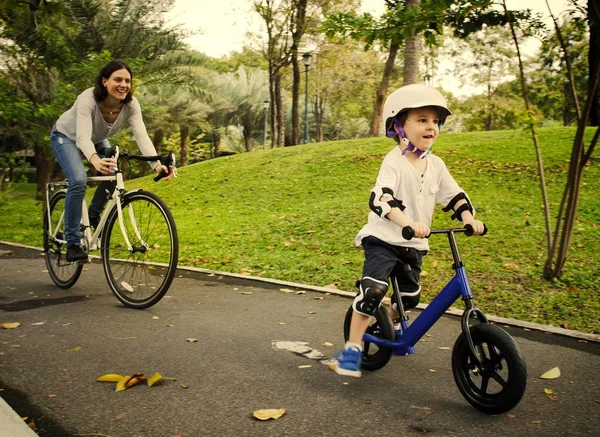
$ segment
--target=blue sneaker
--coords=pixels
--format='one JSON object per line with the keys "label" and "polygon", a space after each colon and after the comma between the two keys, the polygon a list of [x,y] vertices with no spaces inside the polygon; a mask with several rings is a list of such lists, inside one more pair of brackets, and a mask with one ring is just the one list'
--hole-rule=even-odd
{"label": "blue sneaker", "polygon": [[333,370],[340,375],[355,377],[361,377],[361,369],[360,371],[362,356],[362,351],[356,347],[340,349],[333,357],[338,361]]}

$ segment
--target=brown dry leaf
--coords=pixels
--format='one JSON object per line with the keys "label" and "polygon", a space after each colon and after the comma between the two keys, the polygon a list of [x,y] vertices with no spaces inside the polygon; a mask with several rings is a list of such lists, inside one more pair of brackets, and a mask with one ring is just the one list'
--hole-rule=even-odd
{"label": "brown dry leaf", "polygon": [[543,379],[556,379],[560,377],[561,373],[559,367],[554,367],[541,375],[540,378]]}
{"label": "brown dry leaf", "polygon": [[2,323],[1,327],[4,329],[14,329],[20,326],[20,323],[16,322],[9,322],[5,323]]}
{"label": "brown dry leaf", "polygon": [[115,417],[116,420],[121,420],[125,418],[128,414],[129,413],[124,412],[120,414]]}
{"label": "brown dry leaf", "polygon": [[274,419],[276,420],[284,415],[286,411],[285,409],[263,409],[261,410],[257,410],[253,412],[253,417],[254,417],[259,420],[266,421],[264,420]]}
{"label": "brown dry leaf", "polygon": [[147,383],[148,387],[151,387],[156,384],[160,382],[164,379],[162,375],[160,373],[156,372],[147,380]]}
{"label": "brown dry leaf", "polygon": [[186,341],[192,343],[194,343],[198,341],[196,338],[187,338]]}

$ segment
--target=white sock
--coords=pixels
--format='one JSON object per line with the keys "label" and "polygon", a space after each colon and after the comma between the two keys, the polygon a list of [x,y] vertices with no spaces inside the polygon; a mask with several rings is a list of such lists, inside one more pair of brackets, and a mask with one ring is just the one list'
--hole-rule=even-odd
{"label": "white sock", "polygon": [[353,343],[348,341],[348,342],[345,343],[345,349],[356,348],[360,350],[362,353],[362,346],[361,344]]}

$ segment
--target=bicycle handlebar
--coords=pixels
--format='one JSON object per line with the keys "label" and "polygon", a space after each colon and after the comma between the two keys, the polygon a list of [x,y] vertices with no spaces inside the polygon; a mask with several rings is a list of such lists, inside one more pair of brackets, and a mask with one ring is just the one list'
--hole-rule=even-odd
{"label": "bicycle handlebar", "polygon": [[[458,233],[462,232],[469,236],[473,236],[474,232],[473,228],[470,224],[466,224],[464,228],[441,229],[435,230],[431,230],[429,235],[424,238],[429,238],[433,234],[439,234]],[[409,226],[402,227],[402,234],[403,238],[407,240],[411,240],[414,236],[414,232],[413,228]],[[486,234],[488,230],[487,226],[484,223],[484,230],[480,237]]]}
{"label": "bicycle handlebar", "polygon": [[[130,154],[126,152],[122,152],[118,151],[118,160],[134,160],[148,162],[155,161],[159,160],[160,164],[166,166],[167,168],[175,166],[175,156],[172,151],[165,155],[146,156]],[[168,173],[163,171],[154,177],[154,181],[157,182],[161,179],[168,175]],[[115,145],[108,150],[112,152],[112,156],[114,156],[116,150],[118,150],[118,145]]]}

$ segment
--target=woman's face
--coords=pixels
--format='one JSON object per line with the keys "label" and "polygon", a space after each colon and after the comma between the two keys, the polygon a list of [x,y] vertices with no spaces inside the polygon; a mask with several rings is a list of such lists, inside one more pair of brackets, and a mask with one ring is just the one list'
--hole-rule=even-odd
{"label": "woman's face", "polygon": [[102,80],[103,84],[106,88],[109,96],[110,96],[117,100],[123,100],[127,95],[131,89],[131,76],[127,69],[124,68],[114,71],[108,79],[104,78]]}

